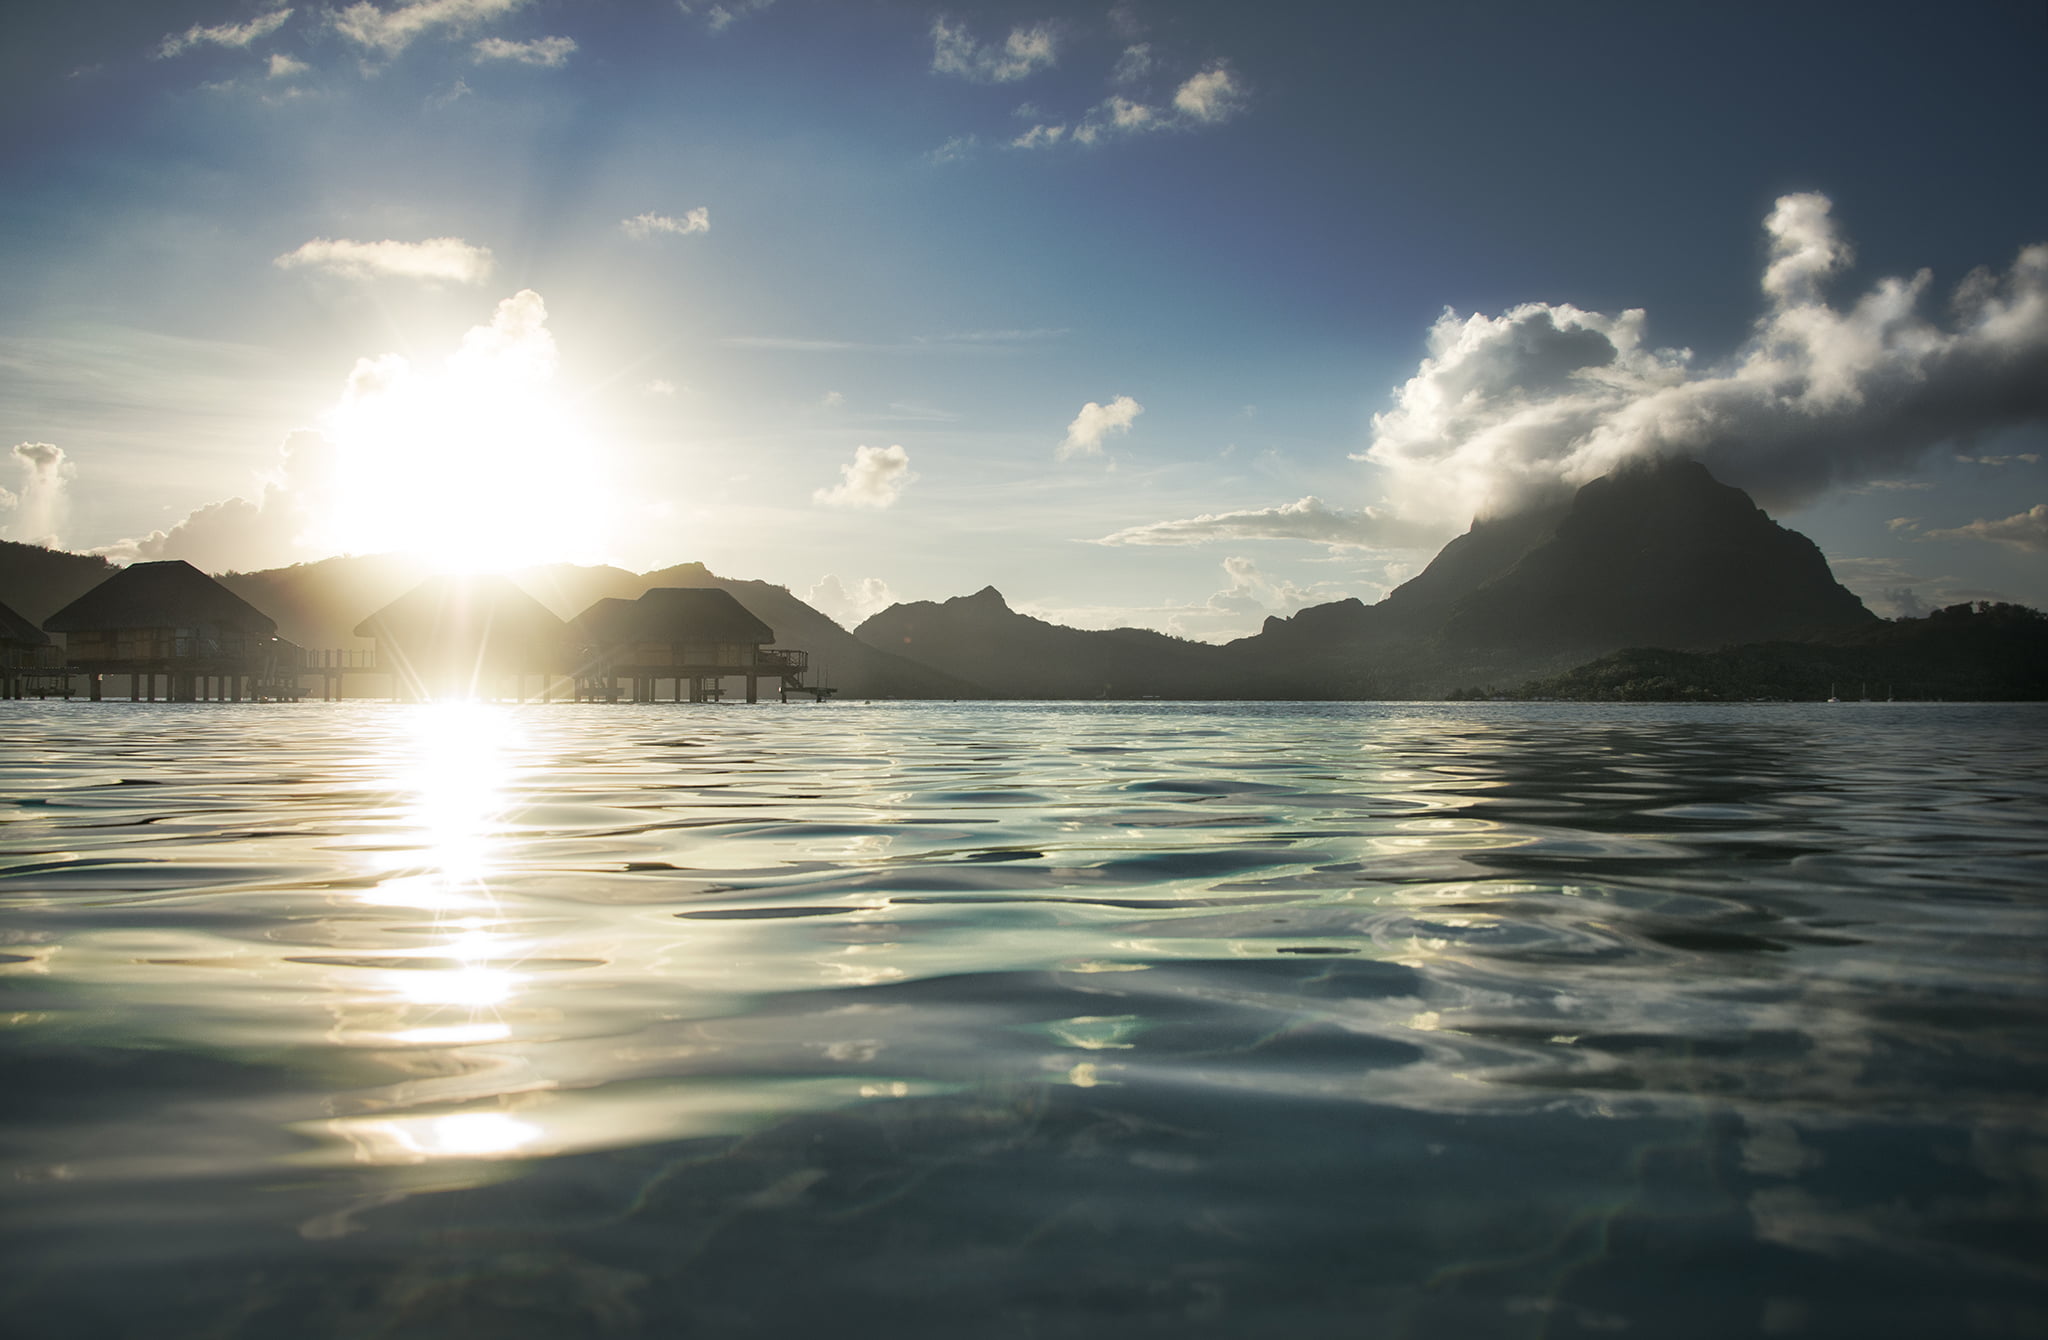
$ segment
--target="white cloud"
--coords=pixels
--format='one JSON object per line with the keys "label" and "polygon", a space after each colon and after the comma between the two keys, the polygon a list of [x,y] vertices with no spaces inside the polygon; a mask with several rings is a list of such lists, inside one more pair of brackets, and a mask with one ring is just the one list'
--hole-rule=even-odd
{"label": "white cloud", "polygon": [[213,571],[267,567],[335,553],[413,552],[433,562],[487,568],[547,561],[602,562],[614,540],[616,508],[602,453],[592,450],[579,413],[551,386],[558,358],[543,300],[524,289],[496,304],[488,324],[471,327],[439,369],[421,368],[396,353],[358,359],[319,427],[289,434],[257,491],[197,507],[176,525],[102,550],[120,559],[181,558]]}
{"label": "white cloud", "polygon": [[311,268],[349,279],[362,280],[387,277],[459,283],[481,283],[490,275],[494,260],[489,248],[473,245],[453,236],[414,242],[387,240],[372,242],[317,238],[274,260],[278,268]]}
{"label": "white cloud", "polygon": [[537,67],[560,68],[579,47],[571,37],[551,36],[524,41],[516,41],[499,38],[484,38],[475,43],[473,49],[476,60],[503,60]]}
{"label": "white cloud", "polygon": [[255,41],[277,30],[290,18],[294,10],[287,8],[260,15],[242,24],[226,23],[212,26],[195,24],[182,34],[165,36],[155,52],[157,58],[170,58],[199,45],[213,45],[232,48],[245,49]]}
{"label": "white cloud", "polygon": [[876,577],[861,578],[849,585],[836,576],[827,574],[811,587],[803,597],[805,602],[849,630],[896,602],[895,595],[886,582]]}
{"label": "white cloud", "polygon": [[837,390],[826,391],[819,404],[825,408],[839,408],[845,404],[845,396]]}
{"label": "white cloud", "polygon": [[1248,86],[1224,64],[1216,63],[1179,83],[1164,106],[1136,96],[1145,75],[1158,66],[1148,44],[1128,47],[1111,74],[1111,86],[1125,91],[1113,92],[1074,122],[1043,121],[1035,107],[1029,108],[1034,125],[1008,142],[1013,149],[1044,149],[1063,143],[1088,145],[1157,132],[1191,131],[1221,124],[1240,114],[1248,103]]}
{"label": "white cloud", "polygon": [[1372,443],[1360,456],[1387,471],[1389,505],[1401,518],[1460,530],[1473,516],[1604,475],[1624,459],[1690,454],[1770,507],[1796,506],[1832,486],[1868,481],[1913,462],[1933,446],[2048,417],[2048,243],[2026,247],[2005,275],[1976,271],[1956,290],[1952,325],[1941,328],[1918,312],[1931,275],[1881,279],[1853,304],[1837,309],[1822,298],[1822,283],[1846,265],[1850,248],[1835,235],[1824,195],[1781,199],[1765,223],[1771,250],[1762,283],[1767,309],[1750,343],[1719,367],[1697,368],[1690,352],[1647,346],[1643,311],[1606,315],[1563,304],[1529,303],[1496,316],[1443,314],[1429,334],[1427,358],[1373,424]]}
{"label": "white cloud", "polygon": [[842,477],[841,483],[829,489],[821,488],[813,493],[814,502],[839,507],[884,508],[894,505],[905,487],[918,477],[911,469],[907,451],[900,445],[878,448],[862,445],[857,447],[853,461],[839,467]]}
{"label": "white cloud", "polygon": [[697,207],[686,211],[681,217],[667,216],[649,212],[620,221],[621,229],[630,237],[640,241],[662,234],[683,236],[709,232],[710,226],[707,207]]}
{"label": "white cloud", "polygon": [[655,379],[646,384],[645,389],[646,393],[664,397],[672,397],[676,395],[679,388],[675,382],[665,379]]}
{"label": "white cloud", "polygon": [[708,5],[687,0],[678,0],[678,9],[686,15],[702,14],[707,27],[714,33],[723,32],[736,21],[770,7],[775,0],[726,0]]}
{"label": "white cloud", "polygon": [[267,77],[271,79],[290,78],[307,71],[310,67],[304,62],[295,59],[283,53],[273,53],[268,60]]}
{"label": "white cloud", "polygon": [[1998,543],[2029,552],[2048,553],[2048,504],[2037,504],[2026,511],[1998,520],[1978,520],[1957,528],[1925,531],[1927,538],[1975,540]]}
{"label": "white cloud", "polygon": [[1106,406],[1096,402],[1087,402],[1069,425],[1064,439],[1056,450],[1056,459],[1064,460],[1079,456],[1101,455],[1103,439],[1112,432],[1128,432],[1133,420],[1143,412],[1143,406],[1128,395],[1118,395]]}
{"label": "white cloud", "polygon": [[1204,514],[1191,518],[1153,522],[1117,531],[1095,542],[1103,545],[1184,546],[1222,541],[1269,540],[1305,541],[1337,548],[1397,548],[1425,546],[1440,537],[1434,530],[1415,527],[1376,509],[1349,511],[1332,508],[1312,494],[1293,503],[1260,509]]}
{"label": "white cloud", "polygon": [[1228,120],[1242,110],[1246,99],[1245,87],[1228,68],[1218,64],[1210,67],[1189,78],[1178,87],[1173,98],[1174,108],[1192,123],[1215,124]]}
{"label": "white cloud", "polygon": [[304,560],[311,554],[302,540],[336,467],[335,446],[316,430],[298,430],[282,442],[278,467],[266,480],[254,500],[236,496],[201,506],[171,527],[94,551],[119,561],[181,559],[209,572],[258,570]]}
{"label": "white cloud", "polygon": [[47,547],[57,547],[68,504],[67,489],[75,470],[62,448],[47,442],[24,442],[13,445],[10,455],[22,474],[19,494],[0,488],[0,509],[14,509],[16,518],[12,528],[17,538]]}
{"label": "white cloud", "polygon": [[436,28],[460,29],[501,18],[522,7],[528,0],[411,0],[386,11],[367,0],[357,0],[334,15],[335,28],[348,39],[388,56],[396,56],[419,37]]}
{"label": "white cloud", "polygon": [[931,31],[934,50],[931,68],[934,72],[954,75],[978,82],[1003,83],[1018,81],[1056,62],[1056,43],[1052,26],[1047,23],[1014,27],[1002,45],[978,43],[964,23],[955,24],[943,16],[935,19]]}

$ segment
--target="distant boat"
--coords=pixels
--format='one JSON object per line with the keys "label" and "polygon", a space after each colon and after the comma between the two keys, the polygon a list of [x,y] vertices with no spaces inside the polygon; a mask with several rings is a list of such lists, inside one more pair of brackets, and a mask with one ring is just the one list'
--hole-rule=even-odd
{"label": "distant boat", "polygon": [[1841,701],[1837,695],[1835,686],[1831,683],[1830,690],[1830,696],[1825,700],[1829,703],[1838,703]]}

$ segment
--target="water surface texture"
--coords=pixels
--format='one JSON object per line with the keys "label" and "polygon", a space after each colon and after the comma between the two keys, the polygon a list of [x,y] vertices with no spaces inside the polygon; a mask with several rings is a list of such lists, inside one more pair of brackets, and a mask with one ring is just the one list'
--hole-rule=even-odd
{"label": "water surface texture", "polygon": [[2048,709],[1866,704],[1724,708],[1361,705],[275,706],[4,703],[0,719],[0,1316],[36,1337],[1092,1336],[1847,1336],[2048,1334]]}

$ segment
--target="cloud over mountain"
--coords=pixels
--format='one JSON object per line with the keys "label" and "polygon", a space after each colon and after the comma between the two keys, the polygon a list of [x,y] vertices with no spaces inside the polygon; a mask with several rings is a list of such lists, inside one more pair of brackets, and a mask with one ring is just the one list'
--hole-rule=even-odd
{"label": "cloud over mountain", "polygon": [[1690,351],[1650,347],[1641,309],[1610,316],[1564,304],[1528,303],[1497,316],[1444,314],[1430,331],[1427,357],[1374,424],[1365,459],[1388,471],[1387,501],[1403,518],[1460,528],[1472,517],[1589,480],[1633,457],[1690,454],[1770,507],[1798,505],[1833,485],[1856,483],[1910,463],[1935,445],[2048,417],[2048,243],[2026,247],[2006,272],[1974,271],[1952,293],[1947,325],[1922,314],[1932,274],[1882,278],[1850,304],[1831,306],[1823,290],[1852,257],[1822,194],[1781,198],[1765,222],[1770,254],[1760,285],[1767,305],[1750,341],[1724,364],[1697,367]]}

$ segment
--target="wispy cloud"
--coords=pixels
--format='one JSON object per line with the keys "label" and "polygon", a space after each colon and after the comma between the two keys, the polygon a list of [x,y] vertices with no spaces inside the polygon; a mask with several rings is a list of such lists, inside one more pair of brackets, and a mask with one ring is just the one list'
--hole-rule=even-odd
{"label": "wispy cloud", "polygon": [[268,59],[267,77],[274,80],[294,77],[305,72],[310,68],[307,63],[295,59],[283,53],[273,53]]}
{"label": "wispy cloud", "polygon": [[1086,403],[1069,425],[1065,437],[1056,450],[1056,459],[1065,460],[1080,456],[1094,456],[1102,454],[1104,438],[1112,433],[1126,433],[1137,416],[1143,412],[1144,407],[1129,395],[1118,395],[1107,406],[1093,401]]}
{"label": "wispy cloud", "polygon": [[691,0],[678,0],[678,10],[687,15],[701,15],[710,31],[719,34],[741,19],[769,8],[775,0],[724,0],[720,3],[705,4]]}
{"label": "wispy cloud", "polygon": [[159,58],[171,58],[199,45],[211,45],[231,48],[246,48],[257,40],[274,32],[286,23],[294,12],[290,7],[261,15],[240,24],[194,25],[181,34],[165,35],[154,54]]}
{"label": "wispy cloud", "polygon": [[946,164],[964,161],[974,156],[979,143],[978,137],[972,134],[950,136],[945,142],[926,153],[925,158],[935,164]]}
{"label": "wispy cloud", "polygon": [[475,59],[479,61],[491,60],[506,61],[538,67],[555,68],[563,66],[579,46],[573,39],[562,36],[550,36],[524,41],[516,41],[499,38],[484,38],[474,44]]}
{"label": "wispy cloud", "polygon": [[1624,460],[1661,455],[1692,455],[1770,507],[1797,505],[1831,487],[1863,483],[1875,487],[1937,445],[2048,418],[2048,243],[2026,247],[2004,275],[1981,269],[1966,277],[1951,299],[1952,324],[1941,326],[1919,312],[1932,274],[1881,279],[1850,306],[1831,305],[1824,290],[1849,265],[1850,247],[1836,231],[1825,195],[1783,196],[1764,223],[1770,249],[1761,284],[1766,309],[1749,344],[1719,367],[1698,368],[1690,351],[1650,347],[1641,309],[1608,315],[1561,304],[1529,303],[1496,316],[1443,314],[1429,334],[1428,355],[1373,425],[1372,444],[1361,456],[1387,472],[1389,502],[1400,515],[1458,529],[1477,514],[1604,475]]}
{"label": "wispy cloud", "polygon": [[647,383],[644,388],[645,392],[652,395],[673,398],[677,393],[679,388],[675,382],[667,379],[654,379]]}
{"label": "wispy cloud", "polygon": [[814,491],[813,500],[826,506],[880,509],[893,505],[907,486],[918,477],[911,469],[908,452],[900,445],[879,448],[862,445],[856,448],[854,460],[839,467],[843,479],[839,485]]}
{"label": "wispy cloud", "polygon": [[2037,504],[2026,511],[1998,520],[1978,520],[1960,527],[1926,531],[1926,537],[1936,539],[1959,539],[1991,542],[2030,552],[2048,552],[2048,504]]}
{"label": "wispy cloud", "polygon": [[480,283],[488,277],[494,264],[490,249],[473,245],[453,236],[414,242],[387,240],[372,242],[316,238],[273,261],[280,268],[309,268],[356,281],[387,277],[459,283]]}
{"label": "wispy cloud", "polygon": [[1005,83],[1018,81],[1057,62],[1056,39],[1051,23],[1016,26],[1002,43],[978,43],[964,22],[957,23],[943,16],[934,20],[931,30],[934,51],[931,68],[934,72],[986,83]]}
{"label": "wispy cloud", "polygon": [[528,0],[410,0],[385,11],[369,0],[357,0],[334,14],[334,28],[351,41],[391,57],[403,52],[414,40],[438,28],[463,29],[504,17],[524,6]]}
{"label": "wispy cloud", "polygon": [[644,240],[661,235],[686,235],[706,233],[710,230],[708,207],[695,207],[678,217],[647,212],[621,221],[622,231],[636,240]]}
{"label": "wispy cloud", "polygon": [[1185,546],[1223,541],[1270,540],[1306,541],[1336,548],[1400,548],[1430,543],[1438,537],[1435,531],[1412,526],[1375,509],[1349,510],[1333,508],[1311,494],[1295,502],[1266,508],[1202,514],[1195,517],[1154,522],[1117,531],[1094,542],[1102,545]]}

